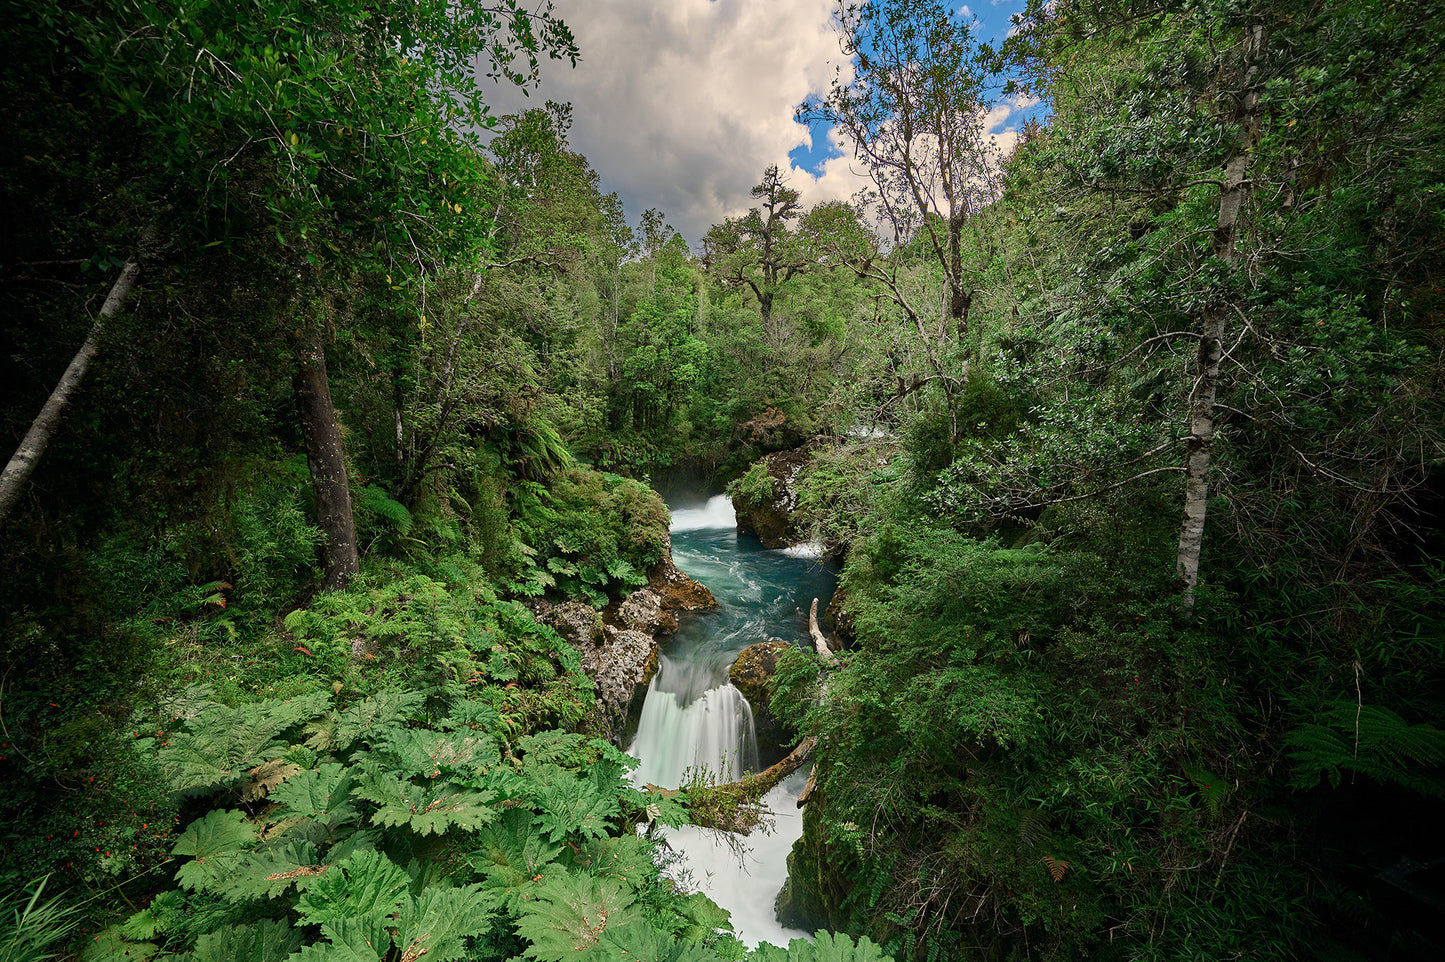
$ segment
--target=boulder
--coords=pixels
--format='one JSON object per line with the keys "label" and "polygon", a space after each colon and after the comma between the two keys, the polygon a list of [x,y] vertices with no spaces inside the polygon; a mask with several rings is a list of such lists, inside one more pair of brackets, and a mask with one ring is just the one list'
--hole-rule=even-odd
{"label": "boulder", "polygon": [[642,588],[629,595],[619,603],[610,606],[603,611],[604,622],[656,636],[674,633],[678,627],[677,619],[664,605],[664,598],[651,588]]}
{"label": "boulder", "polygon": [[668,611],[695,611],[716,607],[717,602],[707,588],[678,569],[673,562],[669,548],[662,560],[648,570],[648,588],[659,596],[661,607]]}
{"label": "boulder", "polygon": [[749,498],[746,488],[735,485],[730,487],[736,513],[739,531],[754,533],[767,548],[782,548],[804,540],[802,533],[795,526],[792,515],[798,504],[797,480],[810,458],[810,451],[799,448],[766,455],[746,477],[752,477],[759,465],[767,476],[766,494]]}
{"label": "boulder", "polygon": [[781,652],[793,646],[784,641],[769,641],[750,646],[738,655],[729,670],[730,682],[744,694],[752,708],[760,761],[766,765],[786,754],[794,739],[791,732],[781,724],[771,710],[768,684],[776,669]]}
{"label": "boulder", "polygon": [[622,738],[635,701],[639,701],[657,670],[659,662],[658,644],[650,633],[605,623],[601,613],[580,601],[554,603],[537,598],[528,605],[538,621],[551,627],[578,652],[582,668],[593,682],[597,706],[596,724],[602,735],[615,742]]}

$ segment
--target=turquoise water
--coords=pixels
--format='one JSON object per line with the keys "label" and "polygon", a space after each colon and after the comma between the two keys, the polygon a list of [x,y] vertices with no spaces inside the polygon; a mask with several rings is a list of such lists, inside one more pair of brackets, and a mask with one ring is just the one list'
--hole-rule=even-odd
{"label": "turquoise water", "polygon": [[[727,680],[728,667],[744,648],[762,641],[780,640],[808,645],[807,615],[814,596],[825,607],[836,584],[836,571],[815,559],[812,549],[765,550],[756,539],[736,534],[734,513],[726,497],[711,500],[673,503],[672,552],[676,566],[708,587],[719,603],[716,610],[682,616],[678,633],[664,644],[660,667],[648,691],[636,739],[628,750],[639,759],[635,781],[675,788],[688,768],[705,767],[726,782],[778,760],[757,757],[750,705]],[[795,800],[808,776],[806,768],[794,774],[766,798],[775,820],[771,834],[756,833],[732,847],[711,832],[689,827],[667,833],[670,845],[682,855],[675,869],[731,913],[735,932],[751,946],[763,941],[781,945],[807,934],[778,925],[773,904],[786,878],[786,856],[803,828]]]}

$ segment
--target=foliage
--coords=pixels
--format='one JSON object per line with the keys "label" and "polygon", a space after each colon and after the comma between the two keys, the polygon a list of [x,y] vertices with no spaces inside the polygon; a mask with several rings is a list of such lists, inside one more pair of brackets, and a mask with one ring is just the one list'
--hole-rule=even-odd
{"label": "foliage", "polygon": [[0,900],[0,959],[4,962],[40,962],[59,957],[58,953],[48,952],[69,935],[81,921],[78,907],[66,904],[63,899],[55,897],[42,900],[49,877],[45,876],[33,883],[27,891],[9,893]]}

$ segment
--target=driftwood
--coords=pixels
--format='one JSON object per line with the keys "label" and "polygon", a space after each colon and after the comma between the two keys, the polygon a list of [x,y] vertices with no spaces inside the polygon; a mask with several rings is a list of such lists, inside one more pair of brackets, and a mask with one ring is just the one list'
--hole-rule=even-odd
{"label": "driftwood", "polygon": [[809,617],[809,630],[817,653],[826,666],[830,668],[836,668],[838,664],[837,660],[819,626],[817,611],[818,611],[819,599],[815,597],[812,602]]}

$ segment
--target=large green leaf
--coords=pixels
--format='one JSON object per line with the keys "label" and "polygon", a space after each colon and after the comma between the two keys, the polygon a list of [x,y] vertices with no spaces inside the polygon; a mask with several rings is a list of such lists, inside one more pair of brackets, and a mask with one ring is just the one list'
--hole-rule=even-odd
{"label": "large green leaf", "polygon": [[319,861],[316,847],[308,841],[292,839],[278,842],[250,854],[229,876],[222,891],[227,897],[236,899],[263,895],[276,897],[294,885],[304,888],[331,867]]}
{"label": "large green leaf", "polygon": [[355,855],[321,875],[297,900],[296,909],[308,923],[314,924],[352,918],[388,917],[407,901],[410,879],[407,873],[378,852],[366,851]]}
{"label": "large green leaf", "polygon": [[609,820],[619,815],[619,808],[616,797],[601,792],[590,778],[574,778],[548,785],[539,795],[537,801],[542,813],[540,824],[553,840],[560,841],[574,832],[588,838],[598,838],[609,833]]}
{"label": "large green leaf", "polygon": [[485,876],[487,888],[507,894],[510,910],[514,912],[523,892],[535,888],[535,881],[562,852],[562,845],[549,840],[536,830],[534,814],[523,807],[506,810],[498,821],[481,829],[476,835],[476,846],[469,857],[470,866]]}
{"label": "large green leaf", "polygon": [[620,882],[554,870],[547,874],[532,900],[523,903],[522,915],[517,924],[517,932],[532,943],[524,954],[544,962],[567,962],[584,958],[607,932],[640,920],[640,915],[633,906],[633,895]]}
{"label": "large green leaf", "polygon": [[433,779],[446,775],[473,778],[481,776],[496,766],[500,759],[499,748],[492,737],[471,732],[442,733],[421,729],[395,729],[388,732],[383,747],[371,753],[372,757],[383,756],[389,763],[386,767],[410,776]]}
{"label": "large green leaf", "polygon": [[278,756],[287,746],[277,735],[295,721],[282,713],[268,713],[263,703],[251,703],[232,708],[214,704],[188,723],[185,731],[173,734],[169,745],[160,750],[158,757],[162,770],[174,788],[181,791],[227,787],[237,782],[251,769]]}
{"label": "large green leaf", "polygon": [[719,962],[720,956],[695,941],[688,940],[676,941],[665,933],[656,930],[644,923],[636,923],[622,927],[609,928],[597,945],[584,957],[589,962],[616,962],[621,959],[630,962]]}
{"label": "large green leaf", "polygon": [[269,820],[274,823],[289,817],[299,817],[314,820],[325,827],[329,835],[335,835],[338,829],[357,821],[360,817],[349,799],[353,783],[348,768],[336,763],[325,763],[315,770],[301,773],[285,781],[272,790],[270,798],[279,807],[271,813]]}
{"label": "large green leaf", "polygon": [[289,956],[301,942],[300,934],[290,929],[285,922],[264,920],[253,925],[227,926],[200,936],[193,951],[182,957],[178,962],[266,962],[276,962]]}
{"label": "large green leaf", "polygon": [[883,953],[882,949],[866,937],[861,937],[856,944],[845,934],[834,934],[819,930],[811,943],[803,939],[793,939],[786,950],[766,943],[759,946],[752,956],[753,962],[892,962],[892,957]]}
{"label": "large green leaf", "polygon": [[634,890],[641,890],[656,873],[652,844],[632,834],[592,839],[570,850],[574,852],[572,863],[597,877],[614,879]]}
{"label": "large green leaf", "polygon": [[172,848],[172,853],[179,856],[189,856],[191,860],[183,864],[175,875],[177,880],[184,888],[214,890],[224,887],[225,880],[245,861],[247,851],[255,841],[255,828],[245,820],[245,813],[235,810],[214,810],[191,823]]}
{"label": "large green leaf", "polygon": [[425,702],[426,694],[414,691],[385,691],[332,715],[324,723],[313,726],[311,737],[307,741],[308,745],[319,750],[346,752],[359,742],[367,744],[378,742],[384,732],[408,720],[418,712]]}
{"label": "large green leaf", "polygon": [[306,947],[291,957],[292,962],[378,962],[391,950],[392,940],[389,930],[391,918],[378,914],[362,918],[337,918],[321,925],[321,931],[325,940]]}
{"label": "large green leaf", "polygon": [[465,955],[464,938],[485,934],[491,927],[495,898],[477,886],[450,889],[432,888],[404,906],[397,924],[396,941],[404,959],[419,959],[423,957],[429,962],[443,962]]}
{"label": "large green leaf", "polygon": [[378,804],[379,808],[372,818],[372,823],[381,827],[404,826],[420,834],[440,834],[454,826],[469,830],[479,828],[493,821],[498,814],[489,804],[496,796],[491,790],[472,790],[453,782],[418,785],[385,772],[371,772],[364,777],[357,794]]}

